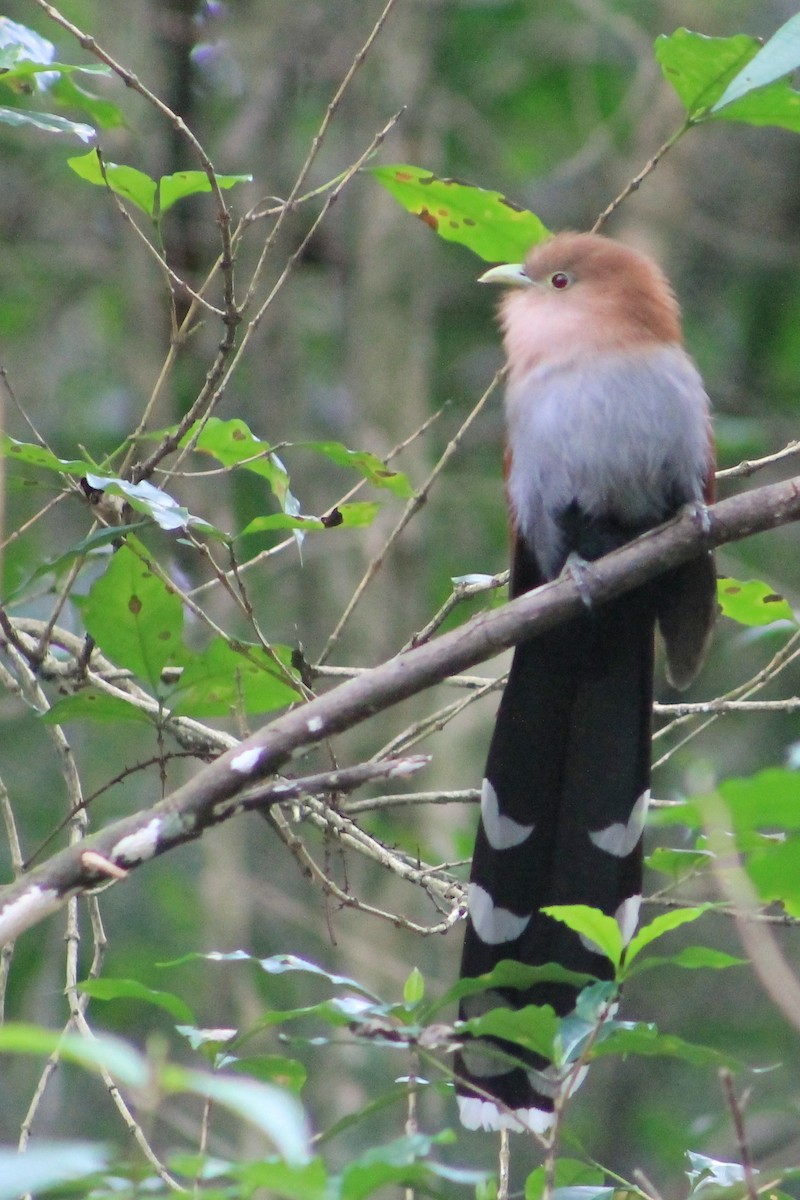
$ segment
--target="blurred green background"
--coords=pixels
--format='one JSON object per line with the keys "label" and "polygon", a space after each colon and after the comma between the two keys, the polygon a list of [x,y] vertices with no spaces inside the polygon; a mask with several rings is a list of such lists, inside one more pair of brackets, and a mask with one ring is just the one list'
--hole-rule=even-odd
{"label": "blurred green background", "polygon": [[[794,10],[778,0],[563,0],[400,0],[336,111],[308,182],[317,187],[345,170],[395,111],[406,109],[375,161],[413,163],[503,192],[538,213],[550,228],[586,228],[681,122],[680,106],[652,57],[653,39],[682,25],[710,35],[771,34]],[[501,363],[491,295],[474,285],[481,264],[465,249],[444,245],[362,174],[346,188],[265,317],[216,414],[241,417],[269,443],[328,438],[384,455],[441,408],[443,414],[396,462],[418,487]],[[720,124],[688,135],[611,219],[605,232],[649,250],[665,266],[684,308],[686,337],[714,401],[720,465],[768,453],[795,436],[800,345],[800,138],[778,131]],[[57,454],[71,459],[81,444],[98,455],[121,443],[145,405],[170,342],[162,279],[101,189],[90,189],[65,167],[77,145],[1,125],[0,355],[12,392]],[[306,998],[304,982],[266,980],[244,965],[155,967],[193,949],[305,954],[396,999],[410,968],[418,964],[432,993],[447,987],[457,969],[461,933],[425,939],[325,902],[263,822],[248,816],[141,870],[102,900],[109,942],[105,971],[186,994],[208,1025],[246,1025],[266,1003],[281,1008]],[[231,0],[219,3],[82,0],[63,9],[187,120],[221,172],[252,172],[255,182],[228,195],[235,213],[289,193],[326,108],[382,9],[374,0]],[[358,606],[330,662],[368,667],[396,651],[448,595],[452,577],[506,566],[506,530],[501,478],[502,408],[496,398],[483,413]],[[573,1129],[596,1157],[623,1173],[642,1165],[668,1197],[679,1192],[685,1145],[722,1158],[737,1153],[714,1072],[656,1060],[598,1064],[574,1106]],[[750,1129],[757,1157],[796,1158],[797,1050],[748,973],[683,977],[679,993],[649,973],[628,990],[625,1010],[695,1040],[722,1044],[754,1064],[787,1063],[757,1081]],[[249,585],[265,633],[316,658],[370,560],[401,513],[401,501],[388,500],[375,527],[318,537],[259,566]],[[0,769],[29,854],[65,814],[65,793],[52,746],[35,715],[11,694],[0,699]],[[662,797],[782,761],[797,732],[796,718],[748,716],[719,721],[675,755],[654,782]],[[385,1050],[336,1047],[305,1051],[312,1066],[307,1099],[319,1128],[361,1105],[405,1068]],[[6,1016],[57,1026],[65,1019],[62,917],[21,938],[12,960]],[[101,135],[106,157],[157,174],[195,166],[176,133],[137,96],[110,83],[127,125]],[[480,779],[497,697],[487,697],[419,748],[434,755],[420,788],[470,788]],[[368,822],[377,833],[435,862],[467,857],[475,817],[469,806],[403,808]],[[131,727],[75,725],[68,730],[87,794],[157,751],[153,738]],[[36,1133],[121,1135],[99,1084],[63,1071],[49,1091]],[[722,573],[763,578],[794,602],[800,590],[796,530],[789,527],[722,551]],[[747,677],[783,643],[781,632],[747,632],[724,625],[692,698],[718,695]],[[211,204],[205,197],[178,205],[165,222],[168,254],[178,273],[199,284],[218,249]],[[4,569],[7,588],[85,534],[86,510],[70,500],[8,547]],[[311,839],[316,853],[358,896],[414,919],[433,920],[431,909],[412,889]],[[172,482],[188,509],[230,529],[275,506],[262,486]],[[153,425],[166,426],[186,410],[203,379],[221,331],[207,320],[182,354]],[[306,451],[281,451],[304,513],[326,511],[353,480]],[[394,734],[453,696],[441,687],[341,739],[341,759],[375,753]],[[14,1140],[35,1084],[37,1064],[19,1059],[0,1075],[0,1140]],[[91,806],[95,825],[154,801],[161,787],[154,769],[134,774]],[[94,1021],[143,1042],[170,1029],[166,1014],[118,1004],[92,1007]],[[7,491],[6,531],[16,529],[48,499],[47,479],[14,476]],[[299,207],[285,224],[270,259],[262,297],[307,228],[319,203]],[[3,10],[55,42],[62,62],[84,61],[80,49],[31,2]],[[256,223],[238,250],[237,278],[247,281],[266,230]],[[707,918],[706,937],[735,952],[735,931],[721,919]],[[4,429],[24,441],[31,435],[19,411],[7,402]],[[170,569],[196,583],[196,563],[174,546]],[[222,597],[209,610],[230,632],[244,634]],[[460,1158],[491,1160],[490,1138],[473,1138]],[[432,1101],[422,1120],[432,1128],[455,1117]],[[791,668],[769,695],[794,695],[800,682]],[[44,617],[53,601],[44,590],[24,611]],[[0,845],[0,870],[9,879],[8,848]],[[176,1140],[187,1114],[174,1112]],[[80,623],[68,607],[61,624]]]}

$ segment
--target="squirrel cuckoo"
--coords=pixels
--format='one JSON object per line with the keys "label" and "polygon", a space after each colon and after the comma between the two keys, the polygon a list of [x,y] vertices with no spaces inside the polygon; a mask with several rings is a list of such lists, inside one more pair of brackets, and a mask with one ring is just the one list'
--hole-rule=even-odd
{"label": "squirrel cuckoo", "polygon": [[[655,626],[664,640],[668,679],[678,689],[689,685],[703,662],[716,613],[714,558],[707,553],[516,648],[489,750],[469,892],[461,976],[479,977],[505,958],[536,966],[550,962],[605,978],[611,965],[588,942],[539,910],[548,905],[583,904],[617,917],[626,944],[635,932],[641,895],[642,833],[649,796],[651,717]],[[566,566],[589,572],[585,565],[675,515],[685,505],[701,506],[712,497],[714,461],[708,399],[697,369],[682,345],[679,308],[665,276],[650,258],[599,235],[561,232],[533,249],[523,264],[494,267],[480,281],[508,285],[499,309],[508,369],[505,403],[507,427],[506,484],[512,536],[511,593],[513,597],[557,576]],[[456,1063],[460,1116],[467,1128],[547,1131],[559,1093],[576,1083],[544,1058],[496,1038],[464,1038]],[[549,1004],[562,1016],[574,1008],[576,988],[546,982],[533,988],[486,991],[462,1000],[459,1016],[465,1020],[497,1007]]]}

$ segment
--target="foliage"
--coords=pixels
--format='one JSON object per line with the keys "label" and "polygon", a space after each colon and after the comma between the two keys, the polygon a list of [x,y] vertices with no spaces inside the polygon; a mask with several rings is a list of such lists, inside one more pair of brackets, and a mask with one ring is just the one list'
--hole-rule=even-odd
{"label": "foliage", "polygon": [[[773,903],[789,925],[800,919],[799,776],[772,763],[718,780],[683,748],[708,719],[760,711],[750,695],[791,663],[798,631],[782,574],[732,554],[718,592],[733,658],[761,655],[709,703],[660,706],[659,741],[681,768],[677,800],[655,807],[652,867],[669,881],[650,899],[667,906],[625,944],[615,919],[579,905],[547,910],[595,945],[609,980],[505,962],[484,978],[450,984],[427,935],[449,931],[459,918],[467,835],[452,827],[414,828],[406,814],[420,803],[475,801],[472,788],[453,794],[450,771],[474,777],[471,733],[430,793],[384,794],[379,780],[403,781],[424,764],[409,751],[497,687],[495,678],[459,677],[462,699],[437,703],[412,725],[333,741],[311,716],[289,772],[264,781],[256,769],[262,749],[340,673],[359,681],[362,662],[385,656],[403,676],[396,643],[421,645],[499,600],[503,579],[482,569],[449,571],[460,530],[481,525],[479,453],[467,436],[490,392],[443,437],[428,408],[411,418],[397,399],[407,382],[382,342],[389,399],[385,430],[305,414],[277,345],[290,337],[278,307],[296,284],[306,352],[331,414],[336,340],[320,314],[326,285],[320,278],[335,203],[360,189],[378,211],[376,182],[429,229],[489,262],[518,259],[548,231],[540,216],[502,194],[415,165],[368,165],[397,122],[370,129],[357,153],[347,138],[323,158],[348,87],[385,33],[380,22],[338,76],[334,102],[321,105],[315,134],[302,113],[288,145],[304,148],[281,200],[269,172],[246,160],[219,174],[192,126],[90,37],[78,37],[90,63],[67,63],[75,28],[55,14],[64,49],[9,17],[0,19],[1,152],[33,173],[39,130],[93,147],[81,156],[46,160],[73,212],[134,246],[156,278],[132,321],[134,285],[120,262],[116,293],[105,292],[97,361],[81,346],[74,377],[39,429],[3,372],[5,398],[20,435],[0,434],[10,508],[1,635],[11,745],[25,713],[36,732],[19,746],[2,799],[12,872],[38,881],[12,911],[24,923],[65,904],[68,923],[67,1006],[34,1024],[25,975],[42,973],[53,995],[54,944],[24,932],[0,964],[0,990],[11,1018],[0,1030],[9,1095],[0,1099],[8,1146],[0,1151],[0,1198],[56,1189],[59,1196],[161,1195],[183,1187],[210,1197],[278,1196],[358,1200],[393,1185],[437,1195],[496,1194],[492,1168],[476,1164],[475,1140],[450,1128],[453,1053],[465,1031],[552,1056],[568,1082],[586,1065],[606,1058],[626,1072],[655,1056],[708,1092],[709,1068],[757,1092],[770,1046],[738,1036],[733,1015],[684,1039],[668,1006],[658,1021],[619,1019],[618,998],[667,978],[669,995],[746,975],[746,960],[718,945],[685,943],[677,931],[700,920],[710,943],[725,920],[759,922]],[[168,826],[176,845],[259,805],[288,854],[271,843],[268,860],[213,879],[211,913],[235,907],[263,873],[277,895],[299,882],[281,866],[292,854],[330,906],[356,910],[363,952],[344,973],[323,966],[327,951],[308,935],[318,912],[295,923],[296,954],[193,947],[245,944],[249,930],[196,922],[200,872],[142,863],[163,849],[156,831]],[[680,124],[599,219],[618,213],[679,140],[733,122],[800,132],[800,99],[789,78],[800,64],[795,16],[764,44],[746,35],[710,37],[684,29],[656,38],[654,59],[685,110]],[[571,1133],[571,1100],[547,1143],[520,1151],[527,1200],[605,1200],[615,1189],[647,1197],[637,1147],[606,1167],[587,1133]],[[349,618],[412,520],[443,490],[454,498],[420,583],[402,561],[376,605],[375,643]],[[729,1161],[705,1156],[685,1125],[676,1136],[687,1161],[685,1192],[758,1193],[734,1085],[724,1092],[736,1136]],[[546,978],[582,988],[576,1011],[561,1019],[547,1006],[495,1010],[454,1027],[451,1005],[483,989],[529,989]],[[80,1097],[101,1086],[102,1135],[77,1104],[40,1138],[41,1106],[56,1061]],[[57,789],[27,781],[44,744],[61,766],[67,813],[25,800]],[[146,152],[148,128],[125,87],[171,132],[170,155]],[[102,912],[135,932],[115,961],[106,964]],[[453,16],[453,32],[478,44],[486,15],[477,4]],[[25,1155],[13,1149],[12,1086],[33,1099],[22,1124]],[[234,783],[223,801],[202,796],[225,751]],[[122,389],[124,339],[131,396],[108,420],[96,398]],[[389,306],[380,289],[364,301],[362,351],[369,354],[371,319]],[[347,594],[360,553],[367,566],[339,620],[319,600]],[[152,880],[151,909],[116,907],[140,879]],[[406,936],[416,949],[391,984],[380,973]],[[261,714],[280,714],[255,747],[237,748]],[[119,832],[114,853],[81,844],[92,830]],[[409,305],[403,330],[425,338],[427,315]],[[86,873],[81,901],[64,882],[76,863]],[[185,255],[177,232],[193,221],[202,232]],[[466,457],[473,471],[468,484],[445,471]],[[797,710],[792,697],[772,702],[776,721]],[[285,394],[287,436],[278,433],[277,393]],[[517,89],[517,112],[545,93]],[[507,3],[507,30],[523,21],[521,6]],[[770,1194],[792,1175],[770,1166]],[[41,341],[39,357],[56,361],[56,339]],[[158,356],[144,354],[154,313]],[[312,655],[299,634],[311,608]],[[212,765],[181,773],[186,755]],[[774,1041],[783,1048],[787,1030],[773,1017]],[[721,420],[723,448],[740,436]],[[144,169],[143,160],[168,163],[168,174]],[[84,960],[76,949],[81,932],[93,948]],[[769,971],[747,944],[759,980]],[[265,344],[282,367],[276,380]]]}

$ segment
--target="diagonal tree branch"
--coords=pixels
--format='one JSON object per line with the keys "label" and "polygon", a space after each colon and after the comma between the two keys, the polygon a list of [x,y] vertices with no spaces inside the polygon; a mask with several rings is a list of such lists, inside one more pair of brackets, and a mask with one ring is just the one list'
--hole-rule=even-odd
{"label": "diagonal tree branch", "polygon": [[[151,808],[115,822],[65,850],[0,891],[0,945],[59,909],[71,896],[112,882],[147,860],[200,836],[205,829],[244,810],[246,804],[232,802],[255,783],[275,773],[299,750],[352,727],[395,704],[514,645],[518,641],[551,628],[582,611],[583,600],[573,579],[566,575],[491,612],[480,614],[459,628],[397,656],[304,705],[287,712],[223,754],[177,790]],[[800,519],[800,476],[722,501],[706,512],[685,514],[593,564],[586,577],[594,603],[602,603],[691,558],[699,552]],[[286,797],[268,789],[260,805],[264,808]]]}

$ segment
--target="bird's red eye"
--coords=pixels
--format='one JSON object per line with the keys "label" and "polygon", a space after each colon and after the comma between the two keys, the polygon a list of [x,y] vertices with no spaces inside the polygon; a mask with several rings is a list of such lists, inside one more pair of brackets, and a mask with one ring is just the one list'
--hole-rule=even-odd
{"label": "bird's red eye", "polygon": [[552,274],[549,281],[552,287],[558,290],[566,289],[571,284],[571,278],[566,272],[557,272]]}

